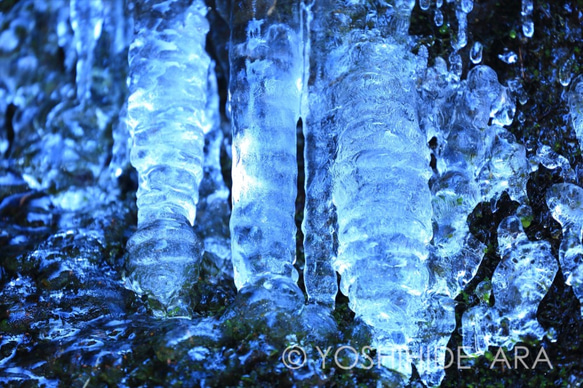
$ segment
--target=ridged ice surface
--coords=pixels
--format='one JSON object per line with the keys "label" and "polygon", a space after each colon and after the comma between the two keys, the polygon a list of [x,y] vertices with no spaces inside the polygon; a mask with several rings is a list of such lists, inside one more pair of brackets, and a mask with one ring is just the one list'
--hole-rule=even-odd
{"label": "ridged ice surface", "polygon": [[257,284],[261,280],[273,280],[278,279],[295,284],[298,276],[294,268],[296,227],[294,223],[297,174],[296,145],[296,127],[299,117],[304,62],[301,37],[299,5],[293,1],[286,1],[273,8],[266,2],[247,1],[237,6],[233,14],[230,56],[230,105],[233,131],[232,196],[233,209],[230,223],[235,284],[239,290],[247,285]]}
{"label": "ridged ice surface", "polygon": [[[424,134],[419,127],[417,116],[415,81],[416,61],[403,44],[397,42],[403,26],[399,23],[395,25],[384,25],[383,14],[376,19],[379,30],[343,30],[344,25],[338,24],[337,44],[329,53],[324,71],[327,79],[327,99],[331,104],[327,118],[337,131],[337,146],[332,178],[332,194],[338,221],[338,253],[332,264],[341,276],[340,290],[349,297],[351,310],[374,329],[376,347],[393,350],[409,346],[418,334],[418,323],[423,320],[423,298],[428,282],[428,273],[424,262],[428,255],[427,245],[431,239],[431,209],[428,183],[429,173],[429,153]],[[411,364],[400,359],[397,351],[383,360],[384,365],[407,376],[411,374]],[[337,19],[346,21],[359,10],[356,6]],[[409,5],[399,2],[399,11],[405,15]]]}
{"label": "ridged ice surface", "polygon": [[131,162],[139,173],[139,188],[137,194],[138,216],[138,230],[128,243],[129,257],[130,287],[139,292],[144,292],[161,303],[161,309],[170,314],[187,314],[187,302],[182,295],[182,288],[195,279],[194,265],[201,256],[192,227],[195,217],[199,183],[203,174],[204,128],[211,125],[207,116],[207,83],[210,60],[204,49],[208,23],[205,18],[206,7],[201,0],[187,7],[184,3],[155,0],[144,0],[135,4],[135,35],[129,51],[130,76],[127,121],[132,139]]}
{"label": "ridged ice surface", "polygon": [[583,303],[583,267],[582,263],[583,255],[582,235],[583,229],[583,189],[573,184],[567,183],[553,185],[547,192],[547,204],[554,219],[558,221],[562,227],[562,238],[559,250],[559,259],[562,271],[566,284],[572,287],[575,294],[579,300]]}
{"label": "ridged ice surface", "polygon": [[542,339],[546,332],[536,319],[538,306],[548,291],[558,270],[558,265],[552,253],[550,244],[546,241],[530,241],[524,232],[520,219],[516,215],[503,219],[498,228],[498,251],[501,261],[495,271],[491,281],[491,289],[495,301],[493,306],[489,305],[490,296],[487,284],[483,283],[476,288],[483,294],[479,295],[481,300],[480,304],[467,310],[462,318],[463,341],[466,353],[478,355],[488,350],[488,346],[502,347],[511,350],[517,342],[529,339]]}

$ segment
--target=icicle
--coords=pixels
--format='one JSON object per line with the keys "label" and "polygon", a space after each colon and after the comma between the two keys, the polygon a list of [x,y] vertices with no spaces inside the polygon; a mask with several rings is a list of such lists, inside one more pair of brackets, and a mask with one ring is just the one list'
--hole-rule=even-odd
{"label": "icicle", "polygon": [[77,98],[82,101],[87,100],[91,94],[93,60],[95,47],[101,35],[104,19],[104,11],[102,1],[75,0],[71,0],[70,11],[71,25],[74,32],[74,39],[75,49],[77,53],[76,79],[77,91]]}
{"label": "icicle", "polygon": [[456,16],[458,23],[458,31],[456,39],[452,42],[452,46],[456,52],[457,51],[463,48],[467,45],[467,16],[473,9],[473,0],[462,0],[458,4],[456,8]]}
{"label": "icicle", "polygon": [[333,311],[336,295],[338,291],[336,273],[331,264],[336,254],[335,250],[336,210],[332,202],[332,192],[331,171],[335,146],[336,126],[327,118],[334,113],[328,97],[328,80],[325,76],[329,71],[328,66],[333,65],[325,61],[330,42],[327,33],[330,21],[325,7],[315,2],[313,12],[315,20],[311,23],[311,41],[312,81],[309,86],[309,113],[304,124],[305,152],[305,191],[306,195],[303,224],[305,261],[304,278],[309,303],[324,306],[329,312]]}
{"label": "icicle", "polygon": [[[441,98],[433,101],[431,90],[447,83],[441,76],[436,75],[438,82],[433,86],[427,82],[428,95],[424,97],[425,107],[436,106],[438,110],[421,115],[428,118],[423,122],[425,126],[438,126],[434,131],[438,133],[439,148],[436,156],[439,175],[432,181],[434,221],[436,225],[433,245],[435,249],[432,259],[432,267],[441,268],[439,272],[446,282],[450,295],[454,298],[473,277],[478,268],[483,256],[484,246],[470,234],[467,222],[467,217],[482,199],[479,182],[477,176],[481,168],[488,162],[489,150],[495,131],[487,125],[491,109],[501,89],[494,71],[487,66],[478,66],[469,71],[467,85],[460,94],[455,87],[450,87],[450,91],[444,90]],[[431,118],[446,112],[458,113],[450,118],[444,118],[441,123],[432,123]],[[459,93],[459,98],[454,107],[450,101],[455,93]]]}
{"label": "icicle", "polygon": [[[567,183],[553,185],[547,193],[547,204],[554,219],[558,221],[562,227],[562,239],[559,251],[559,259],[563,275],[565,279],[565,283],[573,288],[574,293],[583,305],[583,265],[581,264],[583,255],[582,235],[583,231],[583,189],[573,184]],[[581,313],[583,317],[583,307]]]}
{"label": "icicle", "polygon": [[[230,226],[235,283],[241,294],[248,295],[256,300],[266,298],[297,312],[304,300],[296,283],[299,275],[293,266],[296,252],[296,227],[294,222],[297,173],[296,127],[300,112],[304,65],[301,34],[299,2],[291,0],[271,4],[249,0],[237,5],[231,19],[230,72],[230,102],[233,136],[232,196],[233,206]],[[287,300],[283,294],[290,294]]]}
{"label": "icicle", "polygon": [[[419,326],[427,319],[424,296],[428,282],[428,271],[424,262],[428,255],[427,245],[431,238],[431,217],[430,194],[427,182],[429,175],[429,154],[424,135],[417,121],[415,81],[416,60],[399,41],[406,37],[405,23],[387,24],[383,14],[375,15],[376,29],[367,30],[367,26],[354,23],[352,16],[356,11],[343,3],[331,2],[317,11],[318,17],[329,17],[331,30],[327,33],[336,43],[328,52],[320,70],[323,84],[326,88],[321,124],[326,128],[333,128],[337,136],[336,158],[332,170],[332,198],[337,210],[339,251],[333,262],[334,267],[341,275],[341,291],[349,296],[351,309],[375,331],[375,347],[384,350],[383,365],[400,373],[407,378],[411,372],[410,360],[404,360],[401,352],[418,340]],[[406,9],[410,14],[411,8],[403,7],[401,17],[405,19]]]}
{"label": "icicle", "polygon": [[[488,303],[490,298],[489,293],[481,297],[481,304],[470,309],[464,313],[462,320],[464,347],[467,353],[475,355],[483,354],[489,346],[504,347],[511,350],[516,343],[531,337],[542,339],[546,332],[537,321],[536,315],[538,306],[548,291],[558,270],[558,266],[552,254],[550,244],[545,241],[530,241],[524,232],[520,219],[516,215],[503,220],[498,227],[499,254],[502,260],[496,269],[492,278],[491,284],[495,302],[491,308]],[[483,284],[479,289],[486,289]]]}
{"label": "icicle", "polygon": [[188,284],[196,279],[195,266],[202,256],[192,226],[195,218],[199,184],[203,174],[203,151],[205,126],[210,125],[206,115],[207,78],[210,60],[204,49],[208,24],[205,18],[206,7],[202,1],[196,1],[189,7],[160,0],[144,0],[135,4],[135,34],[129,53],[130,70],[129,87],[130,94],[127,107],[128,125],[132,139],[131,160],[139,175],[139,187],[137,195],[138,213],[138,230],[128,242],[129,260],[129,287],[150,297],[156,314],[188,315]]}
{"label": "icicle", "polygon": [[579,146],[583,151],[583,73],[572,80],[568,92],[568,99],[569,111],[574,131],[579,142]]}

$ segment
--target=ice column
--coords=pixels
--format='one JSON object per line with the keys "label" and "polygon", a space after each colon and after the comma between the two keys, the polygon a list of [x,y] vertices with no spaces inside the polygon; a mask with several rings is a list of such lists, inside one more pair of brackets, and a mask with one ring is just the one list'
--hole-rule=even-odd
{"label": "ice column", "polygon": [[514,215],[503,220],[498,227],[498,241],[501,260],[493,275],[491,287],[494,294],[495,302],[493,306],[489,307],[490,291],[482,284],[480,288],[483,292],[481,296],[481,303],[465,312],[462,319],[463,338],[465,351],[475,355],[483,354],[489,346],[504,347],[511,351],[515,343],[530,337],[541,339],[546,332],[537,321],[536,315],[538,307],[551,285],[558,270],[558,265],[551,252],[551,245],[546,241],[530,241],[524,232],[520,219]]}
{"label": "ice column", "polygon": [[[266,290],[287,290],[297,294],[299,290],[296,284],[299,275],[293,266],[296,252],[295,243],[296,226],[294,220],[297,177],[296,140],[296,127],[300,114],[300,104],[303,81],[304,63],[299,2],[291,0],[275,3],[264,1],[249,0],[234,4],[231,23],[232,30],[230,51],[231,77],[229,86],[233,136],[232,195],[233,208],[230,226],[235,283],[238,289],[257,290],[267,296]],[[273,298],[281,297],[278,292],[273,292]]]}
{"label": "ice column", "polygon": [[572,287],[575,294],[579,300],[583,303],[583,267],[582,263],[583,255],[582,235],[583,231],[583,189],[573,184],[567,183],[553,185],[547,193],[547,204],[553,216],[562,226],[562,239],[559,251],[559,259],[562,271],[566,284]]}
{"label": "ice column", "polygon": [[[333,29],[329,33],[332,42],[322,73],[326,85],[327,117],[337,134],[337,147],[332,179],[332,198],[337,210],[339,248],[332,265],[341,275],[341,291],[349,296],[351,309],[375,330],[375,347],[383,350],[383,364],[409,378],[411,371],[410,361],[402,354],[418,335],[418,327],[424,319],[424,297],[428,283],[428,273],[425,262],[428,256],[427,245],[431,239],[431,204],[428,183],[429,173],[429,152],[424,134],[418,126],[415,83],[417,60],[405,47],[406,27],[414,2],[395,1],[396,14],[377,14],[375,7],[366,8],[359,4],[347,6],[342,2],[331,2],[325,11],[331,18]],[[377,27],[369,30],[367,24]],[[367,15],[366,21],[359,15]]]}
{"label": "ice column", "polygon": [[130,273],[128,280],[129,286],[137,292],[148,294],[156,314],[188,315],[188,286],[195,278],[195,266],[201,255],[192,226],[194,222],[198,197],[198,187],[203,174],[203,152],[205,127],[211,124],[205,114],[207,105],[207,83],[210,60],[204,49],[208,24],[205,18],[206,6],[198,0],[188,6],[183,2],[170,2],[159,0],[143,0],[135,4],[135,35],[130,47],[129,58],[130,72],[127,111],[129,129],[133,141],[130,158],[139,175],[139,188],[137,194],[138,216],[138,230],[128,242],[129,258],[127,267]]}

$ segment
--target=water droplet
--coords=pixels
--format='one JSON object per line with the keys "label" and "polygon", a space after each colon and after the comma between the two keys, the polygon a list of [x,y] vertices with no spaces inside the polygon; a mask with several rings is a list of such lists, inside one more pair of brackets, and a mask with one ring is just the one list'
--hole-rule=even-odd
{"label": "water droplet", "polygon": [[525,37],[530,38],[533,36],[534,32],[534,22],[531,20],[525,20],[522,25],[522,30]]}
{"label": "water droplet", "polygon": [[482,44],[479,42],[475,42],[472,46],[470,52],[470,58],[471,62],[475,64],[479,64],[482,60],[482,56],[483,48]]}
{"label": "water droplet", "polygon": [[568,60],[561,66],[558,73],[558,77],[559,81],[562,86],[567,87],[571,81],[573,75],[571,71],[571,62],[572,61]]}
{"label": "water droplet", "polygon": [[512,64],[516,63],[517,59],[518,59],[517,54],[512,51],[507,51],[502,54],[499,54],[498,57],[504,62],[508,64]]}
{"label": "water droplet", "polygon": [[443,14],[438,8],[435,12],[434,18],[434,22],[437,27],[441,27],[442,26],[444,21],[443,16]]}
{"label": "water droplet", "polygon": [[461,8],[463,12],[467,14],[471,12],[473,9],[473,0],[462,0],[461,3]]}
{"label": "water droplet", "polygon": [[463,64],[461,56],[456,52],[453,52],[449,57],[450,68],[450,72],[457,76],[461,78],[463,68]]}
{"label": "water droplet", "polygon": [[429,9],[430,5],[430,0],[419,0],[419,6],[423,11],[427,11]]}
{"label": "water droplet", "polygon": [[436,0],[436,8],[441,8],[443,4],[443,0]]}

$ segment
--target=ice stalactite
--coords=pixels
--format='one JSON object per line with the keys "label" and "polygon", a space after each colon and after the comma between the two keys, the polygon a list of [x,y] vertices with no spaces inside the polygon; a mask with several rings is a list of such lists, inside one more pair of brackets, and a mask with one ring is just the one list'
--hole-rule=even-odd
{"label": "ice stalactite", "polygon": [[70,9],[70,15],[71,25],[74,32],[74,44],[77,55],[76,76],[77,94],[77,98],[82,101],[86,100],[91,96],[92,74],[93,63],[95,56],[95,49],[102,32],[104,20],[104,5],[101,1],[71,0]]}
{"label": "ice stalactite", "polygon": [[138,216],[138,229],[128,243],[129,259],[127,265],[129,271],[128,286],[137,292],[148,294],[155,313],[161,315],[189,315],[188,285],[196,279],[196,265],[201,256],[201,248],[193,229],[198,198],[198,188],[203,175],[203,152],[205,127],[211,125],[207,116],[207,84],[210,60],[205,51],[205,41],[208,25],[205,15],[206,7],[202,1],[195,1],[190,5],[180,2],[169,2],[158,0],[145,0],[135,3],[135,35],[129,51],[130,74],[129,79],[130,94],[127,107],[128,125],[132,139],[131,160],[139,175],[139,188],[137,194]]}
{"label": "ice stalactite", "polygon": [[355,314],[374,329],[374,344],[383,354],[383,364],[408,379],[411,373],[411,361],[402,355],[419,335],[419,327],[425,319],[424,297],[429,278],[425,262],[428,256],[428,244],[431,239],[431,207],[429,187],[429,153],[425,136],[418,125],[415,83],[418,60],[406,47],[408,19],[415,2],[396,1],[391,11],[386,13],[367,3],[348,5],[331,1],[317,13],[330,19],[330,45],[321,71],[322,84],[326,86],[326,104],[322,123],[334,129],[337,139],[335,159],[332,169],[332,199],[337,211],[338,233],[338,252],[332,265],[341,275],[341,291],[350,298],[349,304]]}
{"label": "ice stalactite", "polygon": [[316,2],[312,7],[308,16],[313,18],[310,23],[310,71],[313,75],[310,79],[308,99],[309,112],[304,122],[304,130],[305,146],[304,150],[305,172],[305,203],[303,224],[305,264],[304,271],[304,281],[308,298],[308,309],[315,308],[319,314],[329,314],[334,308],[336,295],[338,291],[336,272],[332,266],[332,261],[336,254],[336,210],[332,200],[332,187],[331,174],[335,151],[336,129],[333,122],[328,118],[334,114],[327,92],[329,81],[326,76],[332,63],[326,61],[326,54],[333,38],[328,35],[331,21],[328,2]]}
{"label": "ice stalactite", "polygon": [[304,64],[300,4],[291,0],[276,3],[250,0],[239,3],[234,2],[231,20],[230,70],[230,107],[233,133],[232,192],[233,209],[230,224],[234,278],[240,297],[274,302],[285,310],[298,312],[304,299],[297,284],[298,274],[294,266],[296,251],[295,201],[297,193],[297,169],[296,128],[300,115],[301,95],[303,88]]}
{"label": "ice stalactite", "polygon": [[457,38],[455,42],[453,42],[453,47],[456,51],[461,49],[465,47],[468,43],[467,36],[467,30],[468,24],[467,19],[468,15],[473,9],[473,0],[462,0],[457,3],[456,9],[456,16],[458,23],[458,29]]}
{"label": "ice stalactite", "polygon": [[541,339],[547,333],[538,322],[536,317],[538,306],[548,291],[558,270],[558,265],[552,253],[550,244],[546,241],[530,241],[524,232],[521,221],[516,215],[503,219],[498,228],[498,250],[502,260],[495,271],[491,281],[491,290],[494,295],[494,305],[490,306],[490,290],[483,282],[478,289],[484,292],[480,295],[481,303],[465,312],[462,319],[463,325],[464,351],[471,354],[480,355],[487,351],[489,346],[504,347],[510,351],[517,342],[532,338]]}

